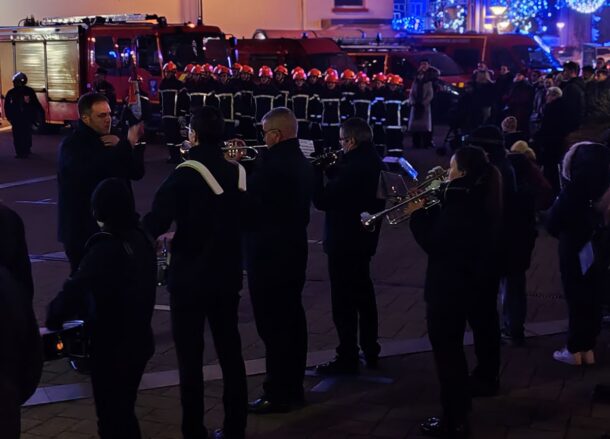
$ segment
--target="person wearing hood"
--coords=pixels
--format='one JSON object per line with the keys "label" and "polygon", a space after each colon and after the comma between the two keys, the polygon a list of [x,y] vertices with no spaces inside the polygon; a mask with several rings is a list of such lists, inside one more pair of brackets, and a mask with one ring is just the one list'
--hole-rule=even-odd
{"label": "person wearing hood", "polygon": [[23,221],[15,211],[0,203],[0,344],[3,348],[0,352],[0,430],[3,438],[12,439],[19,438],[21,428],[20,421],[21,417],[20,408],[34,392],[39,382],[42,372],[42,350],[39,330],[32,305],[33,291],[31,268],[26,241]]}
{"label": "person wearing hood", "polygon": [[595,362],[594,349],[601,326],[601,305],[604,286],[603,281],[607,265],[596,251],[604,245],[599,232],[603,223],[602,213],[596,208],[596,204],[610,185],[610,148],[602,144],[590,142],[580,142],[573,145],[564,156],[562,174],[565,184],[550,211],[547,226],[548,232],[559,240],[559,261],[562,285],[568,308],[569,325],[566,346],[554,352],[553,359],[571,365],[591,364]]}
{"label": "person wearing hood", "polygon": [[111,110],[106,96],[95,93],[86,93],[78,100],[79,121],[76,130],[64,139],[60,145],[58,163],[58,240],[63,243],[72,271],[76,270],[83,256],[85,244],[89,238],[99,230],[92,215],[90,202],[92,194],[97,185],[106,178],[117,177],[127,181],[141,179],[144,175],[144,146],[139,143],[144,131],[143,123],[130,127],[126,137],[122,139],[110,132],[112,119]]}
{"label": "person wearing hood", "polygon": [[563,67],[563,81],[560,86],[563,93],[563,97],[564,107],[570,116],[565,119],[567,132],[572,132],[577,130],[584,121],[585,111],[585,82],[579,75],[580,71],[580,67],[578,63],[571,61],[567,61]]}
{"label": "person wearing hood", "polygon": [[83,316],[90,334],[90,356],[91,380],[98,421],[98,433],[102,439],[113,438],[139,439],[141,435],[134,409],[138,388],[146,365],[154,351],[154,342],[151,324],[156,292],[156,256],[154,246],[140,226],[131,191],[127,183],[121,178],[110,178],[102,181],[95,189],[91,197],[92,215],[102,230],[90,237],[86,244],[83,257],[77,269],[65,282],[62,289],[49,305],[45,325],[52,330],[61,329],[63,323],[76,315]]}

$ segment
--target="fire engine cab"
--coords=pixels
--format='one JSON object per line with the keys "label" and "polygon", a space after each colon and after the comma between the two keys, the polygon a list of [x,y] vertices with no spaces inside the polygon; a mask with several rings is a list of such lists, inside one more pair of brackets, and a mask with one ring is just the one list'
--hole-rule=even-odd
{"label": "fire engine cab", "polygon": [[158,88],[161,78],[162,63],[172,60],[181,69],[189,63],[230,63],[225,36],[218,27],[192,24],[167,24],[164,17],[146,14],[122,14],[118,15],[46,18],[31,25],[0,28],[0,105],[7,91],[13,87],[11,78],[18,70],[28,75],[28,85],[36,91],[39,99],[45,110],[47,124],[60,124],[78,119],[77,102],[79,97],[90,90],[97,69],[101,67],[107,71],[106,79],[114,86],[118,101],[128,94],[128,78],[135,73],[143,78],[142,87],[153,103],[159,101]]}

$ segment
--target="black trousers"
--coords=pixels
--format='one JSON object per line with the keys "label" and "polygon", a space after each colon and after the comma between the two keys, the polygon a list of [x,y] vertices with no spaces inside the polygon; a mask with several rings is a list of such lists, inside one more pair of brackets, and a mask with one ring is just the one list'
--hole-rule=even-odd
{"label": "black trousers", "polygon": [[15,152],[18,157],[26,157],[30,154],[32,145],[32,128],[31,123],[16,123],[12,125],[13,140],[14,144]]}
{"label": "black trousers", "polygon": [[358,329],[360,345],[366,358],[377,358],[380,351],[380,346],[378,342],[378,316],[374,286],[370,277],[370,256],[349,254],[334,255],[328,254],[328,263],[331,287],[332,310],[333,320],[338,333],[339,343],[337,354],[340,359],[350,362],[357,362],[359,354],[358,335]]}
{"label": "black trousers", "polygon": [[85,250],[85,242],[68,242],[64,243],[64,250],[70,264],[71,274],[75,272],[78,268],[84,256]]}
{"label": "black trousers", "polygon": [[488,382],[494,382],[499,378],[501,342],[499,318],[497,307],[497,297],[499,289],[500,277],[491,275],[482,281],[480,286],[474,293],[467,311],[467,318],[473,334],[477,364],[471,374],[480,380]]}
{"label": "black trousers", "polygon": [[182,141],[182,138],[180,134],[180,127],[179,123],[178,118],[172,117],[162,117],[162,128],[164,135],[164,139],[165,143],[168,148],[170,159],[175,160],[180,160],[180,145]]}
{"label": "black trousers", "polygon": [[443,417],[449,422],[459,423],[465,419],[471,408],[471,400],[468,388],[468,369],[463,346],[463,340],[468,313],[466,304],[460,304],[456,306],[451,306],[435,304],[427,304],[426,312],[427,316],[428,335],[432,346],[436,368],[441,390],[441,403],[443,410]]}
{"label": "black trousers", "polygon": [[304,248],[296,248],[280,254],[286,257],[281,260],[267,261],[262,262],[255,257],[248,260],[248,280],[255,320],[258,332],[265,345],[266,351],[266,378],[263,386],[265,397],[274,402],[284,403],[303,400],[303,381],[305,372],[307,352],[307,328],[305,312],[302,303],[302,292],[305,282],[305,273],[307,257],[307,242]]}
{"label": "black trousers", "polygon": [[141,435],[137,418],[135,414],[135,404],[137,396],[137,392],[148,358],[134,358],[127,357],[121,358],[103,358],[99,361],[93,357],[91,363],[91,380],[98,421],[98,433],[101,439],[140,439]]}
{"label": "black trousers", "polygon": [[241,351],[241,341],[238,329],[238,312],[239,296],[237,291],[206,292],[206,297],[198,300],[183,300],[179,293],[171,293],[171,316],[172,328],[179,368],[181,402],[183,414],[182,421],[182,432],[185,439],[194,439],[207,438],[207,430],[204,424],[204,384],[203,369],[204,335],[205,320],[208,320],[223,376],[224,431],[229,437],[242,438],[246,429],[247,409],[247,388],[245,367]]}

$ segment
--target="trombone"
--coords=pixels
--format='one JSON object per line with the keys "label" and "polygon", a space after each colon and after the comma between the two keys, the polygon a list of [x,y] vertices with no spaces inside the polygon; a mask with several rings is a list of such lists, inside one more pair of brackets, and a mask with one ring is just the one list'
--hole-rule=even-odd
{"label": "trombone", "polygon": [[397,201],[395,205],[376,213],[362,212],[360,216],[362,225],[368,230],[374,230],[376,225],[386,216],[389,224],[394,225],[399,224],[409,219],[413,212],[420,209],[428,209],[441,203],[438,195],[441,188],[448,178],[448,170],[445,170],[440,167],[436,167],[428,172],[426,179],[417,186],[409,191],[405,197],[396,197]]}

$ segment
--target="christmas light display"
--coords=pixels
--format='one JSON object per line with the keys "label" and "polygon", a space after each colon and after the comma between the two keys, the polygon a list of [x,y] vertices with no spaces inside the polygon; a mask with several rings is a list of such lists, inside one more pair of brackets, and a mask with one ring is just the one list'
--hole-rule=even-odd
{"label": "christmas light display", "polygon": [[541,16],[548,10],[549,6],[547,0],[511,0],[509,5],[508,2],[500,2],[500,4],[508,7],[505,16],[512,25],[514,30],[524,33],[532,33],[541,30],[542,26]]}
{"label": "christmas light display", "polygon": [[466,9],[464,5],[455,0],[448,0],[446,1],[438,1],[434,3],[434,8],[431,14],[432,20],[436,29],[450,30],[456,32],[463,32],[464,30],[466,15]]}
{"label": "christmas light display", "polygon": [[606,0],[566,0],[567,5],[572,9],[578,12],[585,14],[590,14],[596,11],[605,4]]}
{"label": "christmas light display", "polygon": [[408,32],[416,33],[420,33],[424,31],[423,20],[412,16],[402,18],[398,19],[393,19],[392,24],[393,29],[400,30],[404,30]]}

